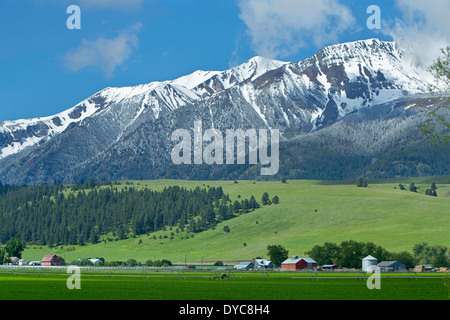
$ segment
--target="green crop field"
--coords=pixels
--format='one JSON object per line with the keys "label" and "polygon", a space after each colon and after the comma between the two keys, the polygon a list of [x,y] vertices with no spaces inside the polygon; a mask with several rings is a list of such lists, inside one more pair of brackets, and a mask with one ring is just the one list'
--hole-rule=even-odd
{"label": "green crop field", "polygon": [[66,283],[70,275],[49,272],[41,274],[37,272],[26,273],[0,272],[0,300],[445,300],[449,299],[448,279],[441,275],[410,277],[406,275],[399,277],[383,274],[380,280],[380,289],[368,290],[365,279],[359,279],[356,274],[349,274],[337,276],[320,274],[318,279],[310,278],[310,274],[272,274],[262,277],[260,273],[247,274],[243,273],[235,274],[233,278],[228,280],[214,280],[206,273],[196,272],[180,275],[176,273],[121,273],[81,272],[80,289],[68,289]]}
{"label": "green crop field", "polygon": [[[276,194],[280,199],[280,204],[265,206],[250,213],[219,223],[214,230],[209,230],[186,237],[182,234],[177,234],[170,240],[170,234],[175,230],[167,230],[118,241],[102,241],[96,245],[74,246],[69,250],[63,247],[52,248],[29,245],[21,255],[28,260],[41,260],[42,256],[50,252],[64,257],[67,262],[82,258],[102,257],[106,260],[125,261],[132,258],[142,263],[147,260],[168,259],[175,263],[194,263],[222,261],[233,263],[240,260],[249,260],[258,256],[267,257],[266,251],[267,245],[280,244],[289,250],[289,255],[302,255],[314,246],[329,242],[339,243],[348,240],[372,242],[394,252],[405,250],[411,252],[413,245],[420,242],[426,242],[430,245],[439,245],[450,246],[450,186],[448,177],[429,177],[398,180],[369,181],[369,188],[359,188],[352,182],[297,181],[277,182],[245,181],[180,181],[170,180],[122,182],[119,189],[131,185],[136,188],[149,188],[161,191],[165,186],[176,185],[188,188],[215,186],[222,186],[224,192],[229,194],[232,200],[254,196],[260,203],[263,192],[268,192],[271,199]],[[398,188],[399,182],[408,187],[410,182],[414,182],[419,188],[418,192],[402,191]],[[432,197],[424,194],[432,182],[436,182],[438,197]],[[223,232],[224,225],[229,225],[230,232]]]}

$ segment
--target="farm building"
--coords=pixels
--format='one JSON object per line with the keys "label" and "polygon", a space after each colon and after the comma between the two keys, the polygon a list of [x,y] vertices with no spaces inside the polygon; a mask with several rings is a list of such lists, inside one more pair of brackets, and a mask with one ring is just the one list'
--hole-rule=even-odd
{"label": "farm building", "polygon": [[19,265],[27,265],[27,260],[25,259],[19,259],[18,264]]}
{"label": "farm building", "polygon": [[58,257],[55,255],[50,253],[50,254],[44,256],[41,262],[41,265],[44,266],[61,266],[65,265],[65,262],[60,261]]}
{"label": "farm building", "polygon": [[240,263],[234,267],[237,270],[249,270],[254,268],[254,264],[251,262],[242,262]]}
{"label": "farm building", "polygon": [[403,264],[397,261],[383,261],[379,263],[378,264],[377,266],[383,271],[389,271],[406,270],[406,266]]}
{"label": "farm building", "polygon": [[373,271],[376,267],[378,262],[377,258],[374,257],[370,255],[369,255],[362,259],[362,271],[365,272]]}
{"label": "farm building", "polygon": [[303,269],[311,270],[315,268],[317,268],[317,262],[312,259],[307,257],[302,257],[294,256],[290,259],[288,259],[283,262],[282,261],[281,268],[283,270],[305,270]]}
{"label": "farm building", "polygon": [[19,264],[19,260],[21,260],[17,257],[10,257],[10,261],[12,262],[9,262],[13,265],[17,265]]}
{"label": "farm building", "polygon": [[254,264],[254,268],[257,269],[269,269],[273,268],[273,264],[271,261],[263,259],[252,259],[252,263]]}
{"label": "farm building", "polygon": [[426,266],[422,265],[417,265],[419,266],[415,266],[414,271],[417,272],[425,272],[426,270]]}
{"label": "farm building", "polygon": [[324,265],[320,267],[324,270],[327,270],[332,271],[338,269],[338,266],[333,264],[329,265]]}
{"label": "farm building", "polygon": [[412,270],[415,272],[426,272],[435,271],[433,267],[424,265],[417,265],[419,266],[414,266],[416,267]]}

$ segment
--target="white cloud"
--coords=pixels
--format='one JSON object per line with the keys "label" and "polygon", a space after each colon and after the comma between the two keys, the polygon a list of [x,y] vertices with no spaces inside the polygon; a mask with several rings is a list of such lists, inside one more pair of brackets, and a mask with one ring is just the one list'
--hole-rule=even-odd
{"label": "white cloud", "polygon": [[322,46],[331,42],[336,42],[339,36],[355,24],[356,20],[347,6],[343,5],[337,0],[237,0],[240,11],[240,18],[245,22],[251,41],[252,48],[257,54],[271,58],[282,58],[296,53],[306,44],[305,40],[310,37],[316,46]]}
{"label": "white cloud", "polygon": [[130,29],[123,31],[116,37],[112,39],[107,39],[102,36],[94,40],[90,40],[82,39],[82,45],[75,50],[69,52],[65,55],[64,60],[65,66],[72,71],[76,72],[87,67],[92,66],[101,68],[107,78],[112,77],[116,68],[124,63],[129,57],[134,49],[137,48],[139,40],[137,34],[142,25],[136,24]]}
{"label": "white cloud", "polygon": [[411,60],[411,62],[417,66],[425,68],[432,64],[433,60],[440,54],[440,49],[450,45],[450,25],[449,21],[450,13],[450,1],[446,0],[430,0],[426,1],[418,0],[397,0],[396,4],[403,16],[397,20],[385,29],[384,33],[390,35],[406,53]]}

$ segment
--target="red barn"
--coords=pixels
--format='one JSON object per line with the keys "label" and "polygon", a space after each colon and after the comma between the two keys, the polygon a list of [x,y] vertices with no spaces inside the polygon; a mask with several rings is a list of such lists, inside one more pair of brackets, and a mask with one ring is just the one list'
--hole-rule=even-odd
{"label": "red barn", "polygon": [[306,269],[311,270],[317,267],[317,262],[310,258],[299,258],[298,256],[294,256],[290,259],[288,259],[284,261],[281,265],[282,270],[302,270]]}
{"label": "red barn", "polygon": [[44,256],[41,262],[42,264],[40,265],[45,266],[64,266],[65,264],[65,262],[60,261],[58,257],[55,255],[50,253],[50,254]]}

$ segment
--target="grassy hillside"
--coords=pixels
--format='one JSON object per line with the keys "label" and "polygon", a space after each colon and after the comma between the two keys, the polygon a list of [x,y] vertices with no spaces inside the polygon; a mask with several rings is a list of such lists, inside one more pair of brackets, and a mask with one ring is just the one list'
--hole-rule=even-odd
{"label": "grassy hillside", "polygon": [[[169,240],[172,229],[125,240],[104,242],[95,245],[75,246],[75,250],[69,251],[62,247],[54,248],[30,246],[23,253],[23,257],[29,260],[40,260],[43,254],[51,252],[63,256],[69,262],[76,259],[102,257],[108,260],[118,260],[125,261],[131,257],[143,263],[147,260],[169,259],[173,262],[195,262],[248,260],[257,256],[266,256],[266,247],[270,244],[281,244],[289,250],[291,255],[303,255],[315,245],[330,242],[339,243],[346,240],[371,241],[393,252],[406,250],[410,252],[414,244],[421,242],[450,246],[450,235],[448,231],[450,224],[450,186],[448,177],[424,178],[380,181],[376,183],[369,181],[369,188],[357,188],[354,183],[341,184],[325,183],[321,181],[306,181],[268,182],[240,181],[236,184],[231,181],[181,181],[167,180],[130,182],[134,187],[161,190],[166,186],[175,185],[190,188],[212,186],[221,186],[231,199],[248,198],[253,194],[259,203],[263,192],[268,192],[271,198],[276,195],[280,198],[280,204],[267,206],[252,212],[218,224],[215,229],[196,234],[188,239],[182,234],[177,234],[173,240]],[[418,193],[399,190],[398,184],[403,183],[406,187],[413,181],[420,188]],[[438,198],[424,195],[425,190],[434,181],[437,185]],[[222,231],[225,224],[229,226],[230,233]],[[168,238],[158,239],[167,234]],[[125,181],[120,187],[126,187]]]}

